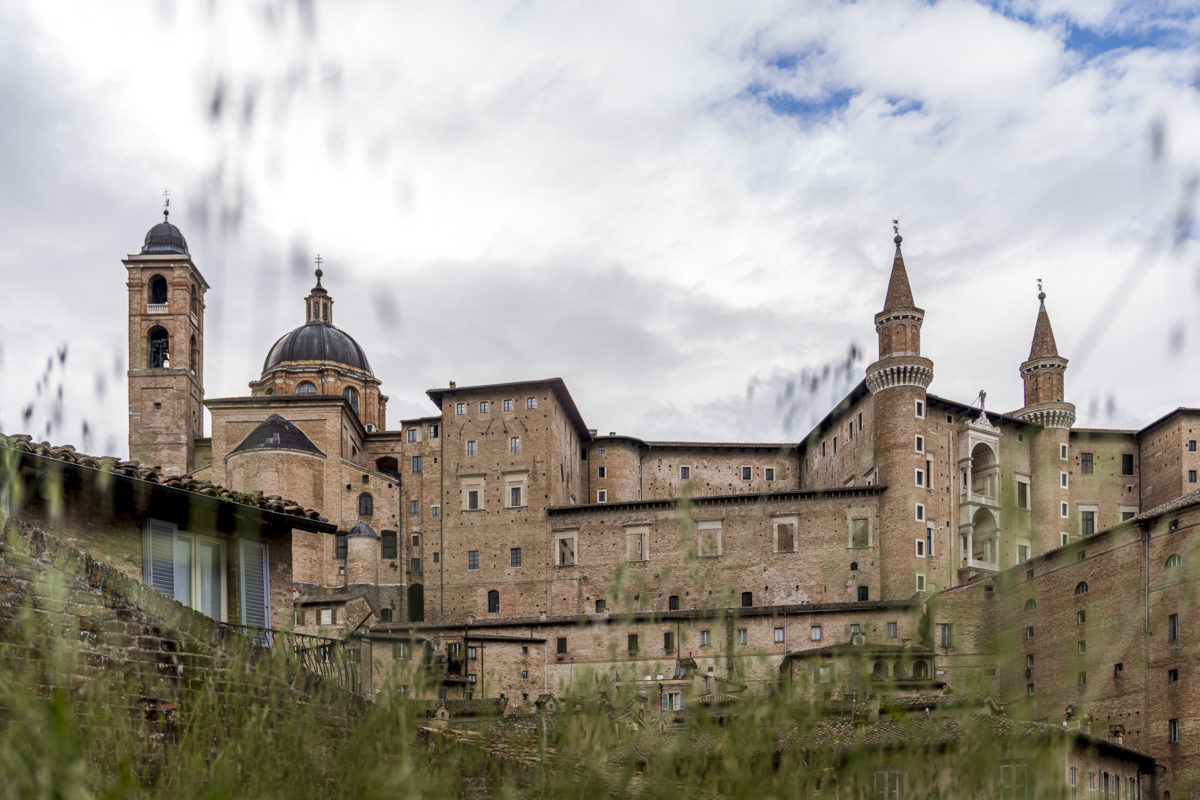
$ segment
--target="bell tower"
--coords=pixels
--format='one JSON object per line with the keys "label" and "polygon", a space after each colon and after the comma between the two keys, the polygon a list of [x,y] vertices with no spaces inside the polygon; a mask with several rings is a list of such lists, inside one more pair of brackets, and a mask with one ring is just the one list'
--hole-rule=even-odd
{"label": "bell tower", "polygon": [[194,469],[195,440],[202,436],[204,296],[209,286],[193,262],[184,235],[169,220],[169,199],[165,202],[162,221],[148,230],[141,251],[122,260],[127,270],[128,308],[128,356],[129,447],[131,459],[168,475],[187,474]]}

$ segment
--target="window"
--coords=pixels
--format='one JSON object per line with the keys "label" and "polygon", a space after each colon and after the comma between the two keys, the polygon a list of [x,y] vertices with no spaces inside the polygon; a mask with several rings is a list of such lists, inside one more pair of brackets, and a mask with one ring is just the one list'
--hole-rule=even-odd
{"label": "window", "polygon": [[918,521],[924,521],[925,517],[925,507],[923,503],[917,503],[915,507],[915,519]]}
{"label": "window", "polygon": [[412,457],[412,473],[417,474],[422,473],[422,457],[418,455]]}
{"label": "window", "polygon": [[1034,654],[1031,653],[1026,655],[1026,668],[1029,669],[1033,668],[1034,664]]}
{"label": "window", "polygon": [[1095,511],[1091,510],[1081,511],[1081,535],[1086,537],[1095,534]]}
{"label": "window", "polygon": [[817,682],[821,684],[828,684],[833,682],[834,677],[832,665],[818,665],[817,670]]}
{"label": "window", "polygon": [[638,651],[638,634],[632,633],[627,636],[627,650],[630,655],[636,655]]}
{"label": "window", "polygon": [[886,622],[886,634],[887,638],[898,638],[898,622]]}
{"label": "window", "polygon": [[1173,718],[1168,721],[1168,737],[1170,743],[1179,743],[1179,726],[1178,719]]}
{"label": "window", "polygon": [[1168,670],[1168,683],[1173,684],[1178,683],[1179,679],[1179,672],[1178,668],[1172,668]]}
{"label": "window", "polygon": [[1166,560],[1164,565],[1164,569],[1171,569],[1181,567],[1183,563],[1182,557],[1178,554],[1170,554]]}
{"label": "window", "polygon": [[1060,455],[1060,459],[1065,460],[1068,458],[1068,445],[1064,443],[1060,443],[1059,448]]}
{"label": "window", "polygon": [[566,637],[556,637],[556,654],[563,655],[567,653],[567,641]]}
{"label": "window", "polygon": [[926,576],[923,574],[917,573],[915,577],[916,579],[916,592],[922,592],[926,591]]}
{"label": "window", "polygon": [[627,531],[627,558],[631,561],[642,561],[648,559],[648,528],[638,528]]}
{"label": "window", "polygon": [[555,562],[556,566],[573,566],[577,564],[577,555],[576,551],[577,535],[573,533],[569,535],[560,535],[556,538],[555,553]]}
{"label": "window", "polygon": [[952,623],[939,623],[939,630],[940,634],[939,638],[940,646],[944,648],[948,648],[952,647],[953,635],[953,627]]}
{"label": "window", "polygon": [[455,410],[456,415],[464,415],[466,412],[466,403],[460,402],[456,403]]}
{"label": "window", "polygon": [[359,393],[354,387],[346,387],[342,393],[343,397],[347,400],[353,411],[357,414],[359,413]]}
{"label": "window", "polygon": [[435,439],[439,437],[439,426],[436,424],[431,424],[429,427],[429,439]]}
{"label": "window", "polygon": [[1024,607],[1024,612],[1031,612],[1036,610],[1037,606],[1036,602],[1032,597],[1025,602]]}
{"label": "window", "polygon": [[405,641],[399,641],[396,643],[395,654],[395,658],[399,660],[409,659],[409,642]]}
{"label": "window", "polygon": [[1067,502],[1063,501],[1064,502],[1060,502],[1060,515],[1063,519],[1067,519],[1069,516],[1069,507]]}
{"label": "window", "polygon": [[894,769],[880,769],[874,771],[874,783],[872,797],[878,800],[899,800],[902,796],[903,779],[901,771]]}
{"label": "window", "polygon": [[870,546],[869,523],[868,519],[852,519],[851,525],[850,548],[865,548]]}
{"label": "window", "polygon": [[691,476],[691,470],[690,466],[680,466],[679,471],[681,480],[689,480]]}
{"label": "window", "polygon": [[513,410],[513,401],[510,399],[504,399],[502,402],[502,410],[508,412]]}
{"label": "window", "polygon": [[1034,638],[1034,626],[1027,626],[1025,630],[1027,640]]}
{"label": "window", "polygon": [[470,550],[468,553],[468,570],[479,570],[479,550]]}
{"label": "window", "polygon": [[720,557],[722,553],[722,523],[718,521],[708,521],[698,523],[698,546],[697,553],[700,558],[713,558]]}
{"label": "window", "polygon": [[386,530],[381,532],[381,558],[386,559],[397,559],[397,532]]}
{"label": "window", "polygon": [[522,568],[522,550],[519,546],[514,548],[510,548],[510,568]]}
{"label": "window", "polygon": [[1080,474],[1089,475],[1093,474],[1093,454],[1089,452],[1080,453]]}
{"label": "window", "polygon": [[1197,483],[1197,470],[1188,470],[1188,483]]}
{"label": "window", "polygon": [[1122,454],[1122,475],[1134,475],[1134,458],[1133,454],[1128,453],[1126,454]]}
{"label": "window", "polygon": [[1123,678],[1123,663],[1118,662],[1114,666],[1114,679],[1119,680]]}
{"label": "window", "polygon": [[753,607],[753,592],[741,592],[741,607]]}
{"label": "window", "polygon": [[431,516],[434,518],[438,518],[440,515],[440,505],[435,504],[431,506]]}
{"label": "window", "polygon": [[466,456],[470,457],[477,455],[477,442],[474,440],[468,440],[466,443]]}
{"label": "window", "polygon": [[764,470],[764,481],[771,482],[775,480],[775,467],[765,467]]}
{"label": "window", "polygon": [[412,534],[411,541],[412,547],[419,547],[421,543],[420,538],[420,534]]}
{"label": "window", "polygon": [[920,468],[915,468],[915,485],[922,488],[925,484],[925,470]]}
{"label": "window", "polygon": [[335,539],[335,559],[346,559],[348,549],[347,538],[345,534],[336,534]]}
{"label": "window", "polygon": [[668,598],[668,610],[674,611],[679,609],[679,595],[670,595]]}
{"label": "window", "polygon": [[406,430],[407,440],[408,443],[416,443],[418,440],[418,429],[414,428],[410,428]]}
{"label": "window", "polygon": [[537,408],[537,398],[532,396],[527,398],[526,404],[526,408],[531,410]]}
{"label": "window", "polygon": [[511,486],[509,489],[509,507],[514,508],[519,508],[523,506],[523,487],[519,486]]}
{"label": "window", "polygon": [[925,412],[924,401],[917,399],[919,400],[915,400],[915,417],[923,419],[925,416]]}
{"label": "window", "polygon": [[775,627],[773,632],[774,642],[777,643],[784,643],[785,639],[785,629],[782,627]]}
{"label": "window", "polygon": [[602,466],[597,468],[597,478],[606,478],[606,467]]}
{"label": "window", "polygon": [[[174,524],[149,519],[145,526],[143,536],[143,577],[145,582],[161,592],[217,621],[226,621],[227,591],[226,542],[196,534],[180,532]],[[269,590],[266,547],[262,543],[240,540],[238,550],[240,560],[239,579],[239,598],[242,604],[241,623],[265,628],[269,626]]]}
{"label": "window", "polygon": [[485,400],[479,402],[479,413],[489,413],[490,407],[489,402]]}
{"label": "window", "polygon": [[920,435],[915,435],[915,451],[922,454],[925,450],[924,440],[924,436]]}
{"label": "window", "polygon": [[746,481],[750,481],[752,478],[752,467],[746,466],[742,466],[740,469],[741,476],[741,480]]}
{"label": "window", "polygon": [[1068,488],[1068,482],[1069,480],[1067,472],[1060,472],[1060,488]]}
{"label": "window", "polygon": [[1029,510],[1029,484],[1027,480],[1018,480],[1016,484],[1017,496],[1017,508]]}
{"label": "window", "polygon": [[663,645],[665,653],[669,654],[674,652],[674,632],[668,631],[663,633]]}
{"label": "window", "polygon": [[521,452],[521,442],[519,436],[510,437],[510,453],[516,454]]}
{"label": "window", "polygon": [[857,598],[859,602],[864,602],[869,600],[869,587],[865,586],[857,586]]}
{"label": "window", "polygon": [[748,641],[748,634],[747,629],[741,628],[736,630],[736,643],[739,645],[746,645]]}
{"label": "window", "polygon": [[477,654],[478,650],[476,646],[467,646],[467,660],[477,660]]}
{"label": "window", "polygon": [[607,503],[607,492],[605,489],[597,490],[597,503]]}
{"label": "window", "polygon": [[915,555],[919,558],[925,558],[925,547],[926,543],[924,539],[919,538],[915,540]]}
{"label": "window", "polygon": [[440,557],[440,556],[439,552],[433,552],[432,557],[433,563],[439,563]]}
{"label": "window", "polygon": [[297,394],[316,394],[317,392],[315,385],[308,381],[303,381],[297,386],[296,391]]}
{"label": "window", "polygon": [[595,601],[595,610],[597,614],[605,613],[606,609],[606,601],[601,598]]}
{"label": "window", "polygon": [[1179,616],[1177,613],[1169,615],[1168,622],[1168,641],[1171,643],[1178,643],[1180,631],[1179,624]]}
{"label": "window", "polygon": [[1028,765],[1021,763],[1001,764],[998,787],[1000,798],[1016,800],[1023,800],[1028,797],[1029,790],[1028,771]]}
{"label": "window", "polygon": [[701,630],[700,633],[700,647],[705,648],[711,646],[711,634],[709,630]]}
{"label": "window", "polygon": [[818,642],[822,640],[822,626],[818,625],[814,625],[810,627],[810,641]]}
{"label": "window", "polygon": [[420,511],[420,500],[410,500],[410,516],[414,516],[419,515]]}
{"label": "window", "polygon": [[1034,697],[1034,684],[1030,683],[1027,686],[1027,697]]}
{"label": "window", "polygon": [[796,521],[791,519],[786,520],[774,520],[775,538],[775,552],[780,553],[790,553],[796,551]]}
{"label": "window", "polygon": [[1083,654],[1086,653],[1086,640],[1081,640],[1077,642],[1077,653]]}
{"label": "window", "polygon": [[663,691],[661,697],[661,710],[666,711],[678,711],[683,709],[683,703],[682,692],[678,691]]}
{"label": "window", "polygon": [[489,590],[487,594],[487,601],[488,613],[498,613],[500,609],[499,593],[498,590]]}
{"label": "window", "polygon": [[1069,800],[1077,800],[1078,776],[1078,765],[1070,765],[1069,778],[1070,793]]}
{"label": "window", "polygon": [[601,446],[597,448],[597,453],[600,455],[604,455],[606,452],[606,448],[602,446]]}
{"label": "window", "polygon": [[1088,583],[1081,581],[1076,586],[1074,590],[1074,595],[1079,595],[1086,594],[1089,590]]}
{"label": "window", "polygon": [[1077,625],[1081,625],[1086,623],[1086,612],[1082,610],[1077,612]]}

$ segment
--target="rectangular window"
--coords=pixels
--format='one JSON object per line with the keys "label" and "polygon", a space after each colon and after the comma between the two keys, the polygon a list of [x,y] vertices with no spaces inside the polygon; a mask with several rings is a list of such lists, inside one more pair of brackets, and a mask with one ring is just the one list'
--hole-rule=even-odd
{"label": "rectangular window", "polygon": [[862,518],[851,520],[851,536],[850,547],[855,548],[865,548],[870,546],[869,525],[868,519]]}
{"label": "rectangular window", "polygon": [[456,415],[464,415],[466,412],[466,403],[460,402],[456,403],[455,410]]}
{"label": "rectangular window", "polygon": [[1077,800],[1078,776],[1078,765],[1070,765],[1069,779],[1070,793],[1069,800]]}
{"label": "rectangular window", "polygon": [[576,551],[577,537],[573,534],[568,536],[560,536],[556,538],[555,555],[555,562],[557,566],[573,566],[577,564],[577,555]]}
{"label": "rectangular window", "polygon": [[915,417],[922,419],[925,417],[925,410],[924,401],[920,400],[915,400]]}
{"label": "rectangular window", "polygon": [[421,557],[410,557],[410,570],[414,572],[420,572],[422,568],[421,561]]}
{"label": "rectangular window", "polygon": [[741,480],[748,481],[752,479],[752,467],[746,466],[741,466]]}
{"label": "rectangular window", "polygon": [[670,595],[668,598],[668,610],[671,611],[679,610],[679,595]]}
{"label": "rectangular window", "polygon": [[916,577],[916,592],[924,592],[926,589],[926,575],[918,573],[915,577]]}
{"label": "rectangular window", "polygon": [[1069,518],[1069,508],[1068,503],[1064,501],[1060,503],[1060,514],[1061,518],[1065,519]]}
{"label": "rectangular window", "polygon": [[920,435],[915,435],[915,451],[919,453],[924,453],[925,449],[924,440],[924,436]]}
{"label": "rectangular window", "polygon": [[699,523],[698,529],[697,553],[700,558],[713,558],[720,557],[722,553],[722,524],[718,521]]}
{"label": "rectangular window", "polygon": [[[837,438],[835,435],[832,440],[833,452],[833,454],[837,455]],[[746,479],[748,478],[743,478]]]}
{"label": "rectangular window", "polygon": [[602,479],[606,477],[606,467],[602,466],[597,468],[597,477]]}
{"label": "rectangular window", "polygon": [[532,396],[527,398],[526,404],[526,408],[530,410],[537,408],[537,398]]}
{"label": "rectangular window", "polygon": [[863,429],[863,416],[860,411],[857,416],[857,430],[861,433]]}
{"label": "rectangular window", "polygon": [[1168,670],[1168,683],[1173,684],[1178,683],[1179,679],[1179,670],[1176,668],[1172,668]]}
{"label": "rectangular window", "polygon": [[436,424],[431,424],[429,427],[429,438],[434,439],[438,438],[439,434],[439,426]]}
{"label": "rectangular window", "polygon": [[510,399],[506,399],[502,401],[502,409],[507,412],[513,410],[513,401]]}
{"label": "rectangular window", "polygon": [[516,454],[521,452],[521,442],[519,436],[510,437],[510,453]]}
{"label": "rectangular window", "polygon": [[1010,798],[1023,800],[1028,797],[1029,787],[1027,764],[1001,764],[998,786],[1000,798]]}
{"label": "rectangular window", "polygon": [[764,469],[764,481],[770,482],[775,480],[775,467],[768,467]]}
{"label": "rectangular window", "polygon": [[602,598],[598,598],[595,602],[595,610],[597,614],[601,614],[606,612],[606,600]]}
{"label": "rectangular window", "polygon": [[869,600],[869,587],[864,585],[857,586],[857,598],[859,602],[865,602]]}
{"label": "rectangular window", "polygon": [[410,515],[413,516],[419,515],[420,511],[420,500],[410,500]]}
{"label": "rectangular window", "polygon": [[1060,459],[1065,461],[1068,457],[1068,445],[1064,443],[1060,443],[1059,452],[1060,450]]}
{"label": "rectangular window", "polygon": [[924,539],[916,539],[915,542],[916,547],[915,552],[916,557],[921,558],[925,558],[925,547],[926,543]]}
{"label": "rectangular window", "polygon": [[648,559],[648,529],[636,529],[627,532],[627,558],[631,561],[642,561]]}
{"label": "rectangular window", "polygon": [[1080,474],[1089,475],[1093,474],[1093,454],[1089,452],[1080,453]]}
{"label": "rectangular window", "polygon": [[1171,643],[1178,643],[1180,631],[1179,624],[1179,616],[1177,613],[1169,615],[1168,622],[1168,641]]}
{"label": "rectangular window", "polygon": [[418,455],[419,456],[413,456],[411,464],[412,466],[412,473],[417,474],[422,473],[422,457]]}
{"label": "rectangular window", "polygon": [[439,563],[440,556],[439,552],[433,552],[432,557],[433,563]]}
{"label": "rectangular window", "polygon": [[785,629],[782,627],[775,627],[773,634],[775,643],[783,643],[785,640]]}
{"label": "rectangular window", "polygon": [[1082,610],[1077,612],[1077,625],[1081,625],[1086,623],[1086,612]]}
{"label": "rectangular window", "polygon": [[605,489],[597,490],[597,503],[607,503],[607,492]]}
{"label": "rectangular window", "polygon": [[420,546],[420,534],[413,534],[411,538],[411,543],[414,548]]}
{"label": "rectangular window", "polygon": [[790,553],[796,551],[796,523],[790,520],[786,521],[777,520],[774,525],[775,529],[775,542],[776,546],[775,551],[778,553]]}
{"label": "rectangular window", "polygon": [[1187,446],[1187,450],[1190,452],[1197,452],[1197,440],[1189,440]]}
{"label": "rectangular window", "polygon": [[480,491],[473,489],[467,491],[467,502],[466,506],[467,510],[478,510],[480,507]]}
{"label": "rectangular window", "polygon": [[440,515],[440,506],[435,504],[431,506],[431,516],[434,518],[438,518]]}
{"label": "rectangular window", "polygon": [[395,658],[399,660],[409,659],[409,642],[405,641],[400,641],[396,643]]}
{"label": "rectangular window", "polygon": [[915,468],[915,485],[919,487],[924,487],[925,483],[925,470],[920,468]]}
{"label": "rectangular window", "polygon": [[627,650],[629,655],[636,655],[638,651],[638,634],[632,633],[627,636]]}
{"label": "rectangular window", "polygon": [[874,771],[873,791],[871,797],[880,800],[899,800],[902,796],[903,783],[901,771],[894,769],[880,769]]}
{"label": "rectangular window", "polygon": [[567,652],[567,637],[556,637],[556,654],[561,655],[565,655]]}
{"label": "rectangular window", "polygon": [[417,439],[418,429],[414,428],[409,428],[407,431],[407,439],[408,443],[416,443]]}
{"label": "rectangular window", "polygon": [[818,642],[822,640],[822,626],[818,625],[814,625],[810,627],[810,641]]}
{"label": "rectangular window", "polygon": [[820,684],[827,684],[832,683],[834,677],[832,665],[818,665],[817,670],[817,682]]}
{"label": "rectangular window", "polygon": [[663,645],[665,653],[669,654],[674,652],[674,632],[668,631],[663,634]]}
{"label": "rectangular window", "polygon": [[1027,640],[1034,638],[1034,630],[1033,626],[1027,626],[1025,630]]}
{"label": "rectangular window", "polygon": [[701,630],[700,633],[700,647],[705,648],[711,646],[711,634],[709,630]]}
{"label": "rectangular window", "polygon": [[1081,511],[1081,535],[1086,537],[1095,534],[1095,511],[1089,510]]}
{"label": "rectangular window", "polygon": [[320,608],[318,614],[319,625],[328,626],[334,624],[336,617],[332,608]]}
{"label": "rectangular window", "polygon": [[344,534],[337,534],[335,537],[335,558],[342,560],[346,559],[348,550],[347,536]]}
{"label": "rectangular window", "polygon": [[1081,640],[1077,642],[1077,652],[1081,654],[1086,652],[1086,640]]}
{"label": "rectangular window", "polygon": [[1064,471],[1065,472],[1060,472],[1060,488],[1068,488],[1068,473]]}
{"label": "rectangular window", "polygon": [[510,548],[510,567],[514,568],[518,568],[522,567],[522,550],[520,547]]}
{"label": "rectangular window", "polygon": [[1122,475],[1130,476],[1134,474],[1134,458],[1133,454],[1128,453],[1126,454],[1122,454]]}
{"label": "rectangular window", "polygon": [[689,480],[691,471],[690,466],[680,466],[679,471],[681,480]]}
{"label": "rectangular window", "polygon": [[475,456],[477,452],[477,442],[474,440],[468,440],[466,443],[466,457]]}
{"label": "rectangular window", "polygon": [[1188,483],[1197,483],[1197,470],[1188,470]]}
{"label": "rectangular window", "polygon": [[1080,671],[1077,675],[1077,686],[1086,686],[1086,671]]}
{"label": "rectangular window", "polygon": [[924,521],[925,517],[925,506],[921,503],[917,503],[915,507],[915,519],[918,521]]}
{"label": "rectangular window", "polygon": [[479,405],[479,409],[480,413],[489,413],[490,406],[488,401],[480,401]]}
{"label": "rectangular window", "polygon": [[1170,743],[1179,743],[1179,724],[1178,719],[1174,718],[1168,721],[1168,737]]}
{"label": "rectangular window", "polygon": [[886,632],[887,638],[898,638],[898,623],[893,621],[886,624]]}
{"label": "rectangular window", "polygon": [[381,558],[386,559],[397,559],[397,532],[386,530],[381,532]]}
{"label": "rectangular window", "polygon": [[520,486],[511,486],[509,494],[510,508],[519,508],[523,506],[523,488]]}
{"label": "rectangular window", "polygon": [[952,646],[953,634],[953,625],[950,623],[939,623],[939,630],[940,634],[939,636],[940,646],[944,648],[949,648]]}
{"label": "rectangular window", "polygon": [[741,607],[753,607],[753,592],[746,591],[741,593]]}
{"label": "rectangular window", "polygon": [[479,550],[470,550],[468,553],[468,570],[479,570]]}
{"label": "rectangular window", "polygon": [[681,691],[663,691],[661,697],[661,710],[666,711],[679,711],[683,709],[683,696]]}
{"label": "rectangular window", "polygon": [[1114,680],[1119,680],[1123,678],[1123,663],[1118,662],[1114,666]]}
{"label": "rectangular window", "polygon": [[1028,481],[1018,479],[1016,484],[1017,496],[1017,507],[1021,509],[1029,509],[1029,485]]}
{"label": "rectangular window", "polygon": [[477,660],[477,646],[467,646],[467,660]]}

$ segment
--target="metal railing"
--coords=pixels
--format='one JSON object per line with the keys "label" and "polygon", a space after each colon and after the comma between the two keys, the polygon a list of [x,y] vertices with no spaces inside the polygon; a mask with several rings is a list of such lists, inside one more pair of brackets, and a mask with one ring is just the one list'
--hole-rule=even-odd
{"label": "metal railing", "polygon": [[261,646],[281,652],[293,654],[303,669],[333,682],[354,693],[358,692],[358,666],[357,651],[342,640],[273,629],[219,622],[223,627],[234,630]]}

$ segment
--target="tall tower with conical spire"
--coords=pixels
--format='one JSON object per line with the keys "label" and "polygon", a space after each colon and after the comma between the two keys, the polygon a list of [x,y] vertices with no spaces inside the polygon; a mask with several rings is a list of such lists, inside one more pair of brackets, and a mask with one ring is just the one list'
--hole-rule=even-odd
{"label": "tall tower with conical spire", "polygon": [[1032,472],[1033,476],[1030,501],[1033,534],[1036,542],[1037,554],[1061,546],[1063,533],[1068,531],[1070,510],[1066,476],[1070,469],[1069,432],[1075,420],[1075,406],[1064,401],[1064,378],[1068,360],[1059,356],[1045,302],[1046,295],[1039,280],[1039,307],[1029,357],[1019,368],[1023,379],[1025,406],[1013,415],[1033,426],[1031,449]]}
{"label": "tall tower with conical spire", "polygon": [[[866,384],[873,397],[874,433],[874,462],[880,481],[889,487],[881,499],[879,527],[875,537],[879,557],[882,600],[908,597],[918,590],[917,574],[929,576],[929,560],[915,556],[914,539],[926,540],[929,523],[925,513],[928,489],[914,485],[915,470],[926,470],[926,390],[933,377],[933,362],[920,354],[920,333],[925,311],[915,305],[901,250],[902,238],[896,229],[895,253],[883,310],[875,315],[879,358],[866,369]],[[927,589],[940,588],[933,579]]]}

